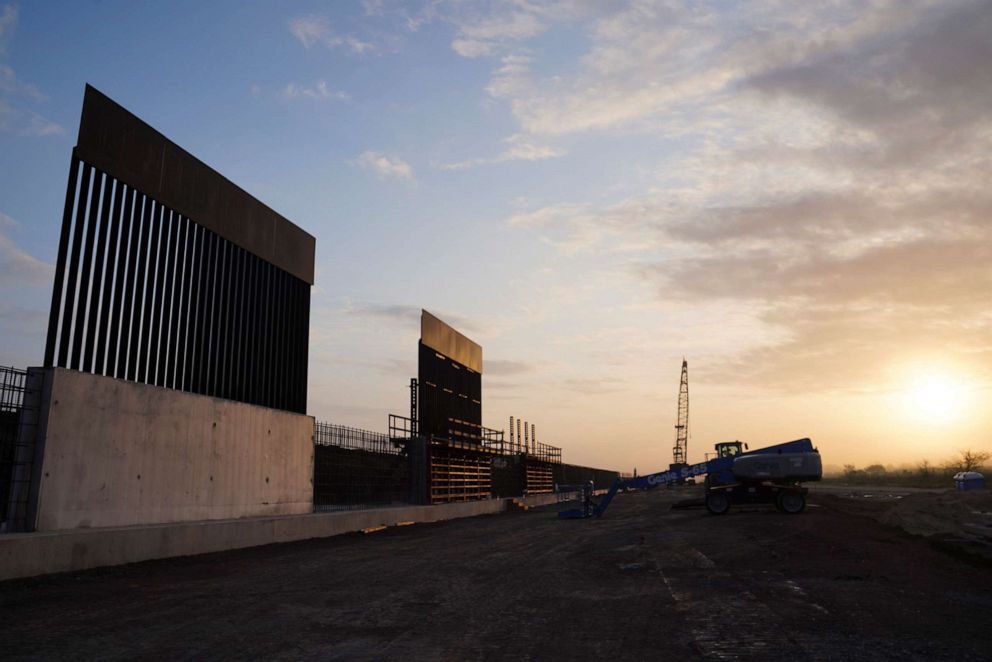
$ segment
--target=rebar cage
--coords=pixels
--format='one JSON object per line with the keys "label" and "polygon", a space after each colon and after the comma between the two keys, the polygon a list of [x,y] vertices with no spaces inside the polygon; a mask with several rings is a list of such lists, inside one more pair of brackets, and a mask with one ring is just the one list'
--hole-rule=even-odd
{"label": "rebar cage", "polygon": [[396,439],[387,434],[316,421],[314,433],[314,510],[318,512],[406,504],[411,502],[411,471],[407,440]]}
{"label": "rebar cage", "polygon": [[34,416],[25,416],[25,407],[30,409],[29,414],[36,413],[36,398],[26,397],[30,389],[27,371],[11,367],[0,366],[0,532],[27,530],[27,513],[34,458],[34,437],[26,427],[26,418],[34,420]]}

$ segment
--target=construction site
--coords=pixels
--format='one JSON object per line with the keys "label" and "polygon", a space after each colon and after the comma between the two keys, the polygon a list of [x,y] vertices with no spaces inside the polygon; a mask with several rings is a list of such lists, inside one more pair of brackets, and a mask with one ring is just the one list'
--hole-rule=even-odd
{"label": "construction site", "polygon": [[532,422],[538,412],[484,425],[484,348],[438,316],[422,309],[418,337],[409,338],[418,369],[408,382],[409,409],[391,414],[378,431],[308,416],[308,347],[316,238],[259,202],[105,95],[87,85],[76,147],[72,150],[45,352],[39,367],[0,368],[0,614],[14,628],[2,647],[4,659],[97,658],[452,659],[684,658],[695,659],[992,659],[992,499],[987,491],[865,489],[823,485],[820,451],[810,438],[711,442],[690,462],[689,361],[682,359],[674,427],[659,433],[659,466],[641,473],[569,463],[569,449]]}
{"label": "construction site", "polygon": [[605,658],[621,655],[633,659],[714,659],[983,660],[992,653],[988,627],[992,590],[988,564],[876,520],[896,503],[882,494],[855,500],[842,494],[815,493],[807,513],[794,518],[760,507],[714,520],[698,510],[671,510],[684,490],[658,490],[619,497],[607,517],[593,521],[559,521],[552,506],[521,512],[387,528],[380,531],[178,559],[156,561],[1,584],[0,610],[18,623],[18,636],[5,643],[5,658],[154,658],[395,659],[455,660]]}

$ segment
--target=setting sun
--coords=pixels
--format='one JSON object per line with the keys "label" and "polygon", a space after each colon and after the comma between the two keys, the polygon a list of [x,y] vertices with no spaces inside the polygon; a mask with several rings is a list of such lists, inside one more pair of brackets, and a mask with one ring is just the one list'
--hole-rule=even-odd
{"label": "setting sun", "polygon": [[928,418],[944,417],[955,413],[960,403],[961,389],[951,380],[941,375],[934,375],[919,379],[912,385],[910,393],[910,405],[915,414]]}
{"label": "setting sun", "polygon": [[911,380],[904,400],[907,408],[916,418],[931,421],[952,417],[956,418],[961,412],[965,397],[965,390],[960,381],[945,373],[938,373],[930,372],[930,374],[917,375]]}

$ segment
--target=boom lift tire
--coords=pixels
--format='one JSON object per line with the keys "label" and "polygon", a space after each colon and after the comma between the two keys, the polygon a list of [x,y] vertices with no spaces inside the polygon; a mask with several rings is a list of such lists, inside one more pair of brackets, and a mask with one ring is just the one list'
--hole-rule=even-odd
{"label": "boom lift tire", "polygon": [[731,504],[729,496],[727,493],[721,490],[715,491],[707,491],[705,499],[705,505],[708,512],[714,515],[722,515],[728,512]]}
{"label": "boom lift tire", "polygon": [[777,495],[776,504],[780,511],[790,514],[799,514],[805,509],[806,503],[806,499],[802,492],[795,490],[783,490]]}

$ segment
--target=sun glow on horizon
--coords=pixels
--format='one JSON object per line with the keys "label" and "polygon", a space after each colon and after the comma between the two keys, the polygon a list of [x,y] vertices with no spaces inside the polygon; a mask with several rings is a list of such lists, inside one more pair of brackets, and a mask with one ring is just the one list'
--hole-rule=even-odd
{"label": "sun glow on horizon", "polygon": [[905,410],[917,421],[927,423],[948,423],[961,422],[965,417],[970,394],[967,379],[955,370],[942,366],[928,366],[918,365],[904,375],[903,382],[902,399]]}
{"label": "sun glow on horizon", "polygon": [[914,384],[911,391],[911,397],[914,410],[927,417],[942,417],[954,414],[960,402],[961,394],[961,389],[950,380],[940,374],[921,379]]}

